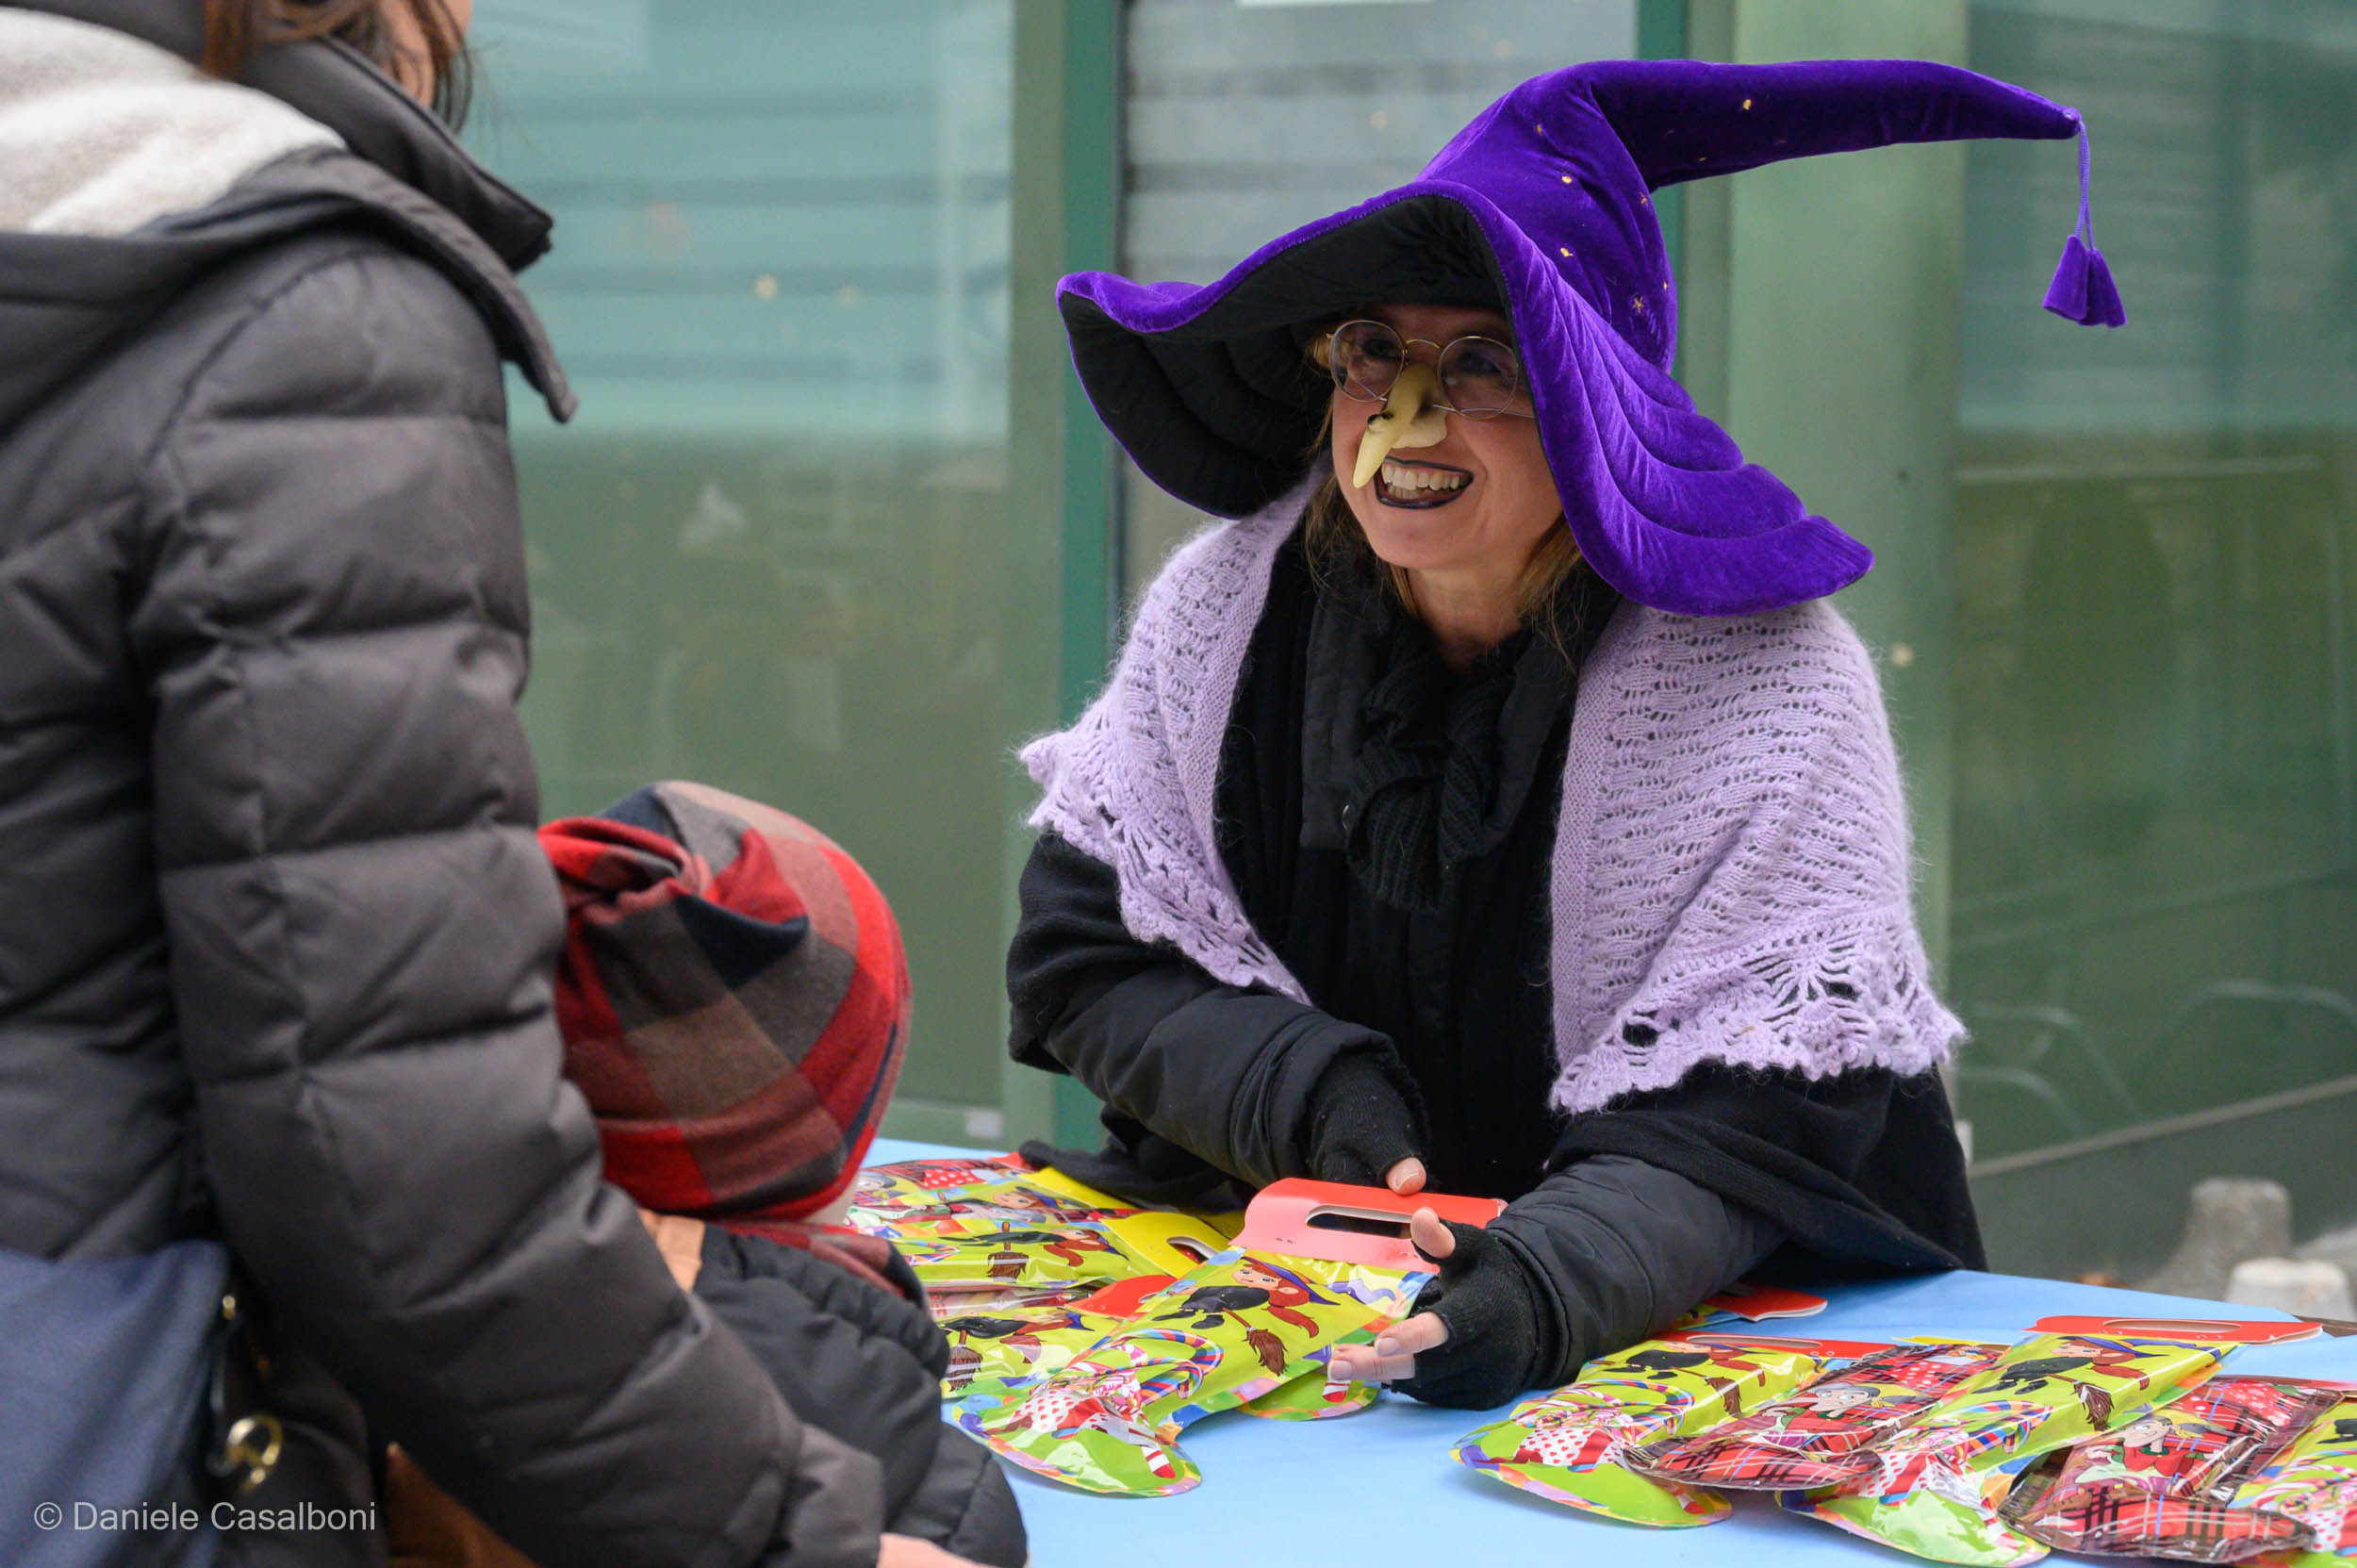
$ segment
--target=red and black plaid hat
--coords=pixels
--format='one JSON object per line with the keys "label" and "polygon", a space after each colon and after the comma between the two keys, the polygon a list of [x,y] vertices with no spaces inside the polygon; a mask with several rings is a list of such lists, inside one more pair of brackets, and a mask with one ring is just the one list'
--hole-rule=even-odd
{"label": "red and black plaid hat", "polygon": [[564,892],[569,932],[557,976],[557,1013],[571,1079],[586,1097],[602,1132],[608,1179],[654,1212],[721,1221],[802,1219],[829,1204],[853,1179],[891,1097],[907,1034],[912,997],[899,930],[881,892],[842,848],[789,814],[698,784],[669,782],[640,790],[594,817],[565,818],[539,830]]}

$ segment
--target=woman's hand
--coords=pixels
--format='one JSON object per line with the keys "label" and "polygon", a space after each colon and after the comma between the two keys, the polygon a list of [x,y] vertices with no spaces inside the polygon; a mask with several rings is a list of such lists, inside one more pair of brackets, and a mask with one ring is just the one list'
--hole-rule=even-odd
{"label": "woman's hand", "polygon": [[1381,1332],[1373,1345],[1338,1346],[1328,1363],[1329,1379],[1401,1383],[1403,1391],[1432,1404],[1483,1410],[1505,1402],[1548,1377],[1553,1323],[1530,1272],[1501,1239],[1476,1228],[1443,1223],[1431,1209],[1420,1209],[1411,1218],[1409,1237],[1421,1253],[1439,1266],[1439,1276],[1424,1288],[1418,1302],[1429,1308]]}
{"label": "woman's hand", "polygon": [[[1342,1345],[1333,1351],[1328,1367],[1329,1380],[1392,1382],[1414,1378],[1417,1355],[1441,1348],[1450,1338],[1449,1327],[1436,1312],[1423,1312],[1380,1333],[1373,1345]],[[1431,1209],[1419,1209],[1411,1218],[1409,1238],[1424,1255],[1439,1263],[1455,1253],[1455,1238]],[[1420,1161],[1409,1160],[1393,1167],[1385,1183],[1405,1196],[1422,1189],[1424,1173]],[[1412,1176],[1413,1186],[1400,1185],[1402,1176]]]}
{"label": "woman's hand", "polygon": [[1360,1052],[1338,1058],[1320,1075],[1311,1093],[1304,1123],[1307,1172],[1317,1180],[1358,1185],[1383,1184],[1402,1195],[1423,1191],[1426,1174],[1417,1152],[1426,1143],[1421,1113],[1401,1082],[1371,1053]]}

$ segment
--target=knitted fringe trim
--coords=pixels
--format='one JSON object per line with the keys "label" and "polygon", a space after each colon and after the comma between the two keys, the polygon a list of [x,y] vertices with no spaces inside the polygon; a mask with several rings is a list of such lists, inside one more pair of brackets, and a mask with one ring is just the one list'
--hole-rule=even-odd
{"label": "knitted fringe trim", "polygon": [[1613,1015],[1597,1039],[1559,1075],[1550,1103],[1569,1114],[1597,1110],[1628,1094],[1669,1088],[1703,1064],[1794,1070],[1816,1080],[1860,1068],[1882,1067],[1908,1077],[1935,1068],[1947,1060],[1967,1032],[1931,991],[1920,940],[1910,925],[1877,919],[1855,927],[1788,934],[1726,956],[1706,967],[1656,976]]}
{"label": "knitted fringe trim", "polygon": [[1076,775],[1067,771],[1079,729],[1034,741],[1021,752],[1023,761],[1047,793],[1029,818],[1030,826],[1049,831],[1116,872],[1123,922],[1135,938],[1174,948],[1225,984],[1264,989],[1307,1003],[1306,990],[1219,890],[1207,886],[1192,856],[1149,834],[1136,833]]}

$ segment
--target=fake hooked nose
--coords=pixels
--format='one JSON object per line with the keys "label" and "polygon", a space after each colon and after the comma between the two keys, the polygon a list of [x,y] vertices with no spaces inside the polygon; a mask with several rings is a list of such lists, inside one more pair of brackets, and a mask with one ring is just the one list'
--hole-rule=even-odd
{"label": "fake hooked nose", "polygon": [[1442,388],[1433,367],[1417,360],[1402,367],[1382,410],[1369,419],[1359,451],[1353,477],[1353,488],[1364,488],[1375,476],[1385,457],[1393,451],[1427,447],[1439,443],[1445,436],[1445,410],[1437,406]]}

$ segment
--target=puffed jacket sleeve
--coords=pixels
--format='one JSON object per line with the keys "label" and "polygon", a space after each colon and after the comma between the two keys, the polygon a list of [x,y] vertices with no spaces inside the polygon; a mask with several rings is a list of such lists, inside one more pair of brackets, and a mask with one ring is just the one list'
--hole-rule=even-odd
{"label": "puffed jacket sleeve", "polygon": [[146,462],[142,560],[124,596],[150,716],[157,867],[206,1182],[225,1234],[288,1334],[321,1361],[423,1468],[519,1550],[549,1564],[869,1568],[878,1559],[879,1481],[874,1461],[799,1423],[741,1344],[675,1285],[627,1199],[602,1182],[599,1140],[583,1100],[564,1081],[550,992],[562,925],[555,885],[534,835],[537,787],[516,709],[526,668],[527,589],[500,369],[485,322],[440,272],[359,235],[246,309],[179,400]]}
{"label": "puffed jacket sleeve", "polygon": [[[1114,871],[1048,832],[1038,839],[1020,883],[1021,917],[1007,960],[1015,1061],[1072,1075],[1109,1108],[1211,1167],[1257,1187],[1288,1176],[1376,1181],[1392,1161],[1421,1152],[1422,1126],[1414,1084],[1387,1036],[1267,990],[1222,983],[1171,947],[1141,943],[1123,929]],[[1337,1164],[1328,1110],[1338,1103],[1379,1103],[1392,1108],[1382,1126],[1348,1142],[1376,1151],[1344,1169]],[[1137,1188],[1068,1155],[1056,1161],[1084,1180],[1113,1180],[1117,1189]]]}

